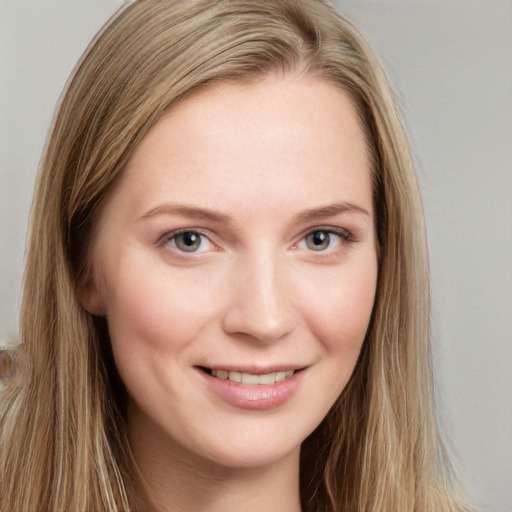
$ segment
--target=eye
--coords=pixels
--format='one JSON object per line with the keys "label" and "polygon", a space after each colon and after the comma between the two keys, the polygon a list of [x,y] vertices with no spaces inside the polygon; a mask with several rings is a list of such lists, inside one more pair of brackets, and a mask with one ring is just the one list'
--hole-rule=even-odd
{"label": "eye", "polygon": [[350,240],[350,235],[344,230],[336,231],[324,229],[318,229],[306,235],[297,246],[302,246],[309,250],[317,252],[327,252],[329,249],[333,249],[337,247],[345,240]]}
{"label": "eye", "polygon": [[331,244],[331,233],[324,231],[316,231],[311,233],[305,237],[306,246],[310,249],[314,251],[322,251],[328,248]]}
{"label": "eye", "polygon": [[166,243],[181,252],[188,253],[201,253],[207,251],[211,246],[211,241],[204,235],[196,231],[184,231],[172,234],[166,238]]}

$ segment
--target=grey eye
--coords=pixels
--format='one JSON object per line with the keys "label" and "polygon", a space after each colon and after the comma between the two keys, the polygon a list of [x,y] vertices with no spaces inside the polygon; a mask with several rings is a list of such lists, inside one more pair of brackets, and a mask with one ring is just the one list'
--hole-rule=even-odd
{"label": "grey eye", "polygon": [[203,236],[196,232],[191,231],[189,232],[185,232],[175,235],[172,240],[174,244],[180,251],[187,252],[197,252],[200,248],[203,240]]}
{"label": "grey eye", "polygon": [[306,236],[305,240],[307,248],[314,251],[322,251],[328,248],[331,244],[331,238],[332,234],[326,231],[314,231]]}

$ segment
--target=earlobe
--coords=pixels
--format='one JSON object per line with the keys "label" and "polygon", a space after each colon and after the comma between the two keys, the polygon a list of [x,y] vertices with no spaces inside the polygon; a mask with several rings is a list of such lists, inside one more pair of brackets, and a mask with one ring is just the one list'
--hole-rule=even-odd
{"label": "earlobe", "polygon": [[79,284],[78,289],[78,299],[81,305],[90,313],[96,316],[105,316],[105,308],[101,294],[96,282],[96,279],[94,275],[90,275]]}

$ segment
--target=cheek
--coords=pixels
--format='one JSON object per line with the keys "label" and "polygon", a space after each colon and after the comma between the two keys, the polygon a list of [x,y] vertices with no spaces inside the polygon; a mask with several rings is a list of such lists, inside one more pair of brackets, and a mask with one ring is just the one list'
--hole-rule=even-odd
{"label": "cheek", "polygon": [[324,286],[316,286],[307,290],[306,295],[316,299],[307,301],[309,306],[304,305],[309,323],[317,338],[321,340],[327,353],[340,355],[344,359],[348,358],[357,359],[366,334],[373,307],[375,297],[377,274],[377,264],[370,260],[370,264],[344,270],[334,275],[324,278]]}
{"label": "cheek", "polygon": [[[301,310],[308,329],[319,343],[321,362],[313,375],[319,385],[313,399],[320,409],[317,418],[325,417],[347,384],[355,368],[367,331],[374,303],[377,275],[377,264],[370,260],[368,265],[351,265],[344,268],[339,267],[322,276],[321,280],[303,282]],[[324,397],[320,402],[319,396]]]}
{"label": "cheek", "polygon": [[158,265],[138,264],[136,259],[118,258],[119,264],[115,273],[109,272],[110,280],[104,284],[104,296],[106,300],[106,312],[113,349],[123,357],[121,349],[144,352],[150,349],[154,353],[167,353],[171,350],[177,353],[189,344],[198,334],[208,321],[209,313],[207,305],[213,303],[208,287],[191,286],[190,278],[184,283],[179,273],[172,273],[166,268]]}

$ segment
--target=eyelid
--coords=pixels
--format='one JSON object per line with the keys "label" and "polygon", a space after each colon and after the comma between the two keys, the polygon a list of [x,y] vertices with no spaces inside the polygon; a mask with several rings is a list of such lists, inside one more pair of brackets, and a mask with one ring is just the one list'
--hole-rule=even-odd
{"label": "eyelid", "polygon": [[355,238],[352,232],[348,229],[337,226],[322,225],[320,226],[316,226],[312,228],[309,228],[302,233],[299,238],[301,240],[309,235],[318,231],[330,233],[338,235],[342,238],[347,241],[355,241]]}

